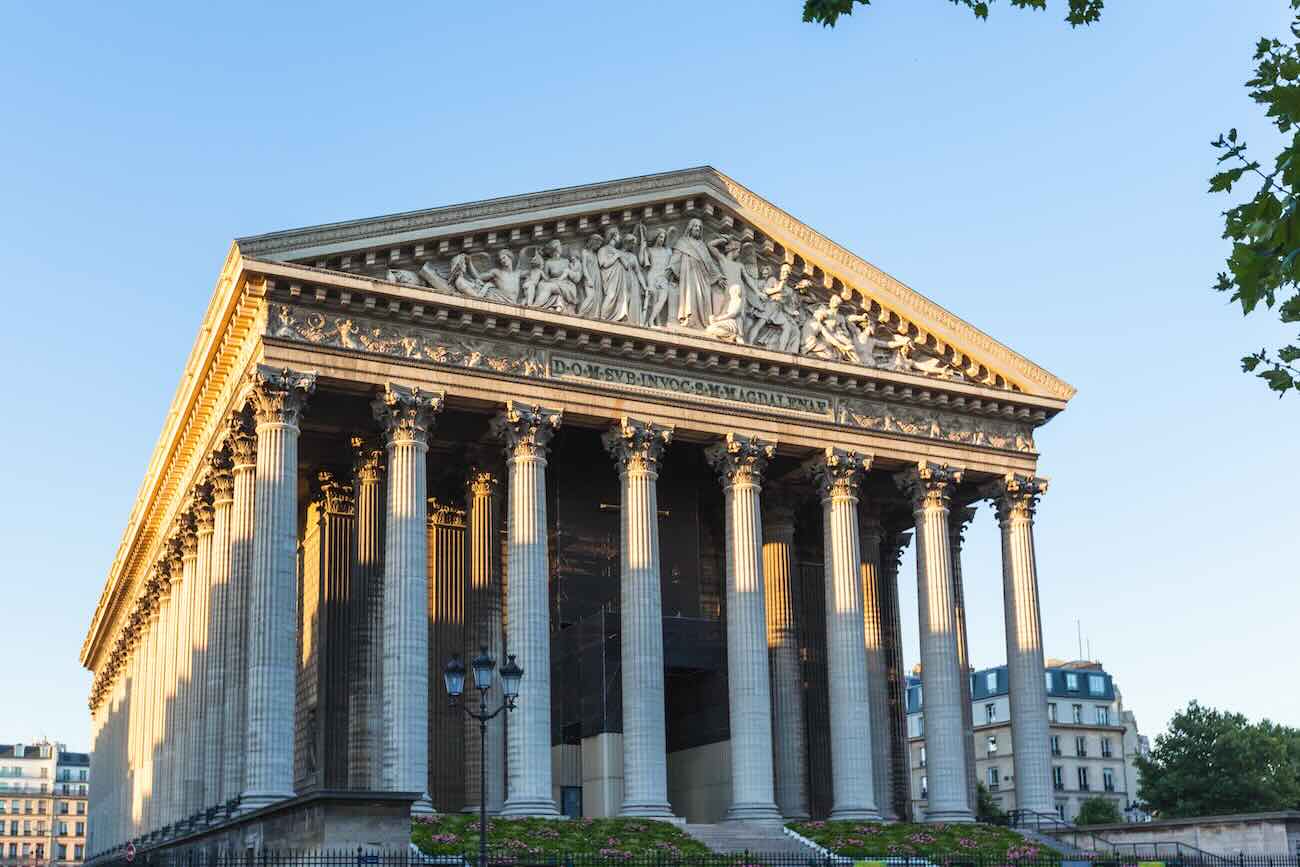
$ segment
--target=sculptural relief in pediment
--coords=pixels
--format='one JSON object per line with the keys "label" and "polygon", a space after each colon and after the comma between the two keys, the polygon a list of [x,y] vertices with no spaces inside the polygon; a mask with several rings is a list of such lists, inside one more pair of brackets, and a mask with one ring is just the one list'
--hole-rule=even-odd
{"label": "sculptural relief in pediment", "polygon": [[577,239],[552,238],[535,244],[476,251],[463,250],[424,261],[417,270],[388,268],[381,279],[468,298],[710,338],[734,344],[905,373],[986,385],[1001,384],[995,375],[959,353],[926,342],[919,329],[846,286],[840,293],[810,279],[806,265],[796,277],[792,263],[755,244],[751,230],[735,233],[714,228],[698,217],[607,227]]}

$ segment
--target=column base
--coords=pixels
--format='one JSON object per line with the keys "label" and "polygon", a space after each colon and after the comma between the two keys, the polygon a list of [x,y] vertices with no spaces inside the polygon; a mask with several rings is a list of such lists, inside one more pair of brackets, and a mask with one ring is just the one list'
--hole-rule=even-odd
{"label": "column base", "polygon": [[833,808],[829,816],[830,820],[861,820],[878,822],[882,820],[880,812],[873,807],[847,806]]}
{"label": "column base", "polygon": [[974,823],[975,819],[974,814],[968,810],[956,809],[958,810],[946,810],[940,811],[928,810],[924,821],[929,824],[942,823]]}
{"label": "column base", "polygon": [[774,802],[748,802],[733,804],[724,815],[722,822],[766,821],[781,823],[782,817]]}
{"label": "column base", "polygon": [[782,813],[784,819],[791,822],[801,822],[811,820],[811,814],[805,809]]}
{"label": "column base", "polygon": [[528,818],[562,818],[554,800],[549,798],[521,798],[508,798],[499,815],[503,817]]}
{"label": "column base", "polygon": [[254,792],[250,791],[242,793],[239,800],[238,812],[245,813],[258,810],[295,797],[295,793],[278,793]]}
{"label": "column base", "polygon": [[428,816],[436,814],[428,794],[423,794],[411,805],[411,816]]}
{"label": "column base", "polygon": [[668,821],[681,821],[673,814],[671,806],[666,802],[642,802],[634,803],[624,802],[619,813],[619,817],[656,819]]}

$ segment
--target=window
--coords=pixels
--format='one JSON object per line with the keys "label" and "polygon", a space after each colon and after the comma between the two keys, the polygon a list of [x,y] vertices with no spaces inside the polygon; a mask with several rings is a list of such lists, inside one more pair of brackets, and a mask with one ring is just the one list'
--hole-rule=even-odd
{"label": "window", "polygon": [[1075,673],[1066,673],[1065,678],[1067,691],[1076,692],[1079,690],[1078,675]]}
{"label": "window", "polygon": [[31,836],[31,824],[30,820],[24,820],[23,825],[23,836]]}
{"label": "window", "polygon": [[1052,773],[1054,789],[1059,791],[1064,790],[1063,769],[1061,766],[1053,766]]}
{"label": "window", "polygon": [[35,855],[36,859],[40,860],[44,858],[45,854],[44,847],[44,843],[36,843],[35,846]]}
{"label": "window", "polygon": [[1077,769],[1078,783],[1078,787],[1080,791],[1089,791],[1090,789],[1088,769],[1086,766],[1082,766]]}
{"label": "window", "polygon": [[32,803],[29,799],[24,802],[24,813],[28,814],[32,814]]}
{"label": "window", "polygon": [[58,810],[59,814],[63,815],[67,815],[69,812],[69,802],[65,801],[60,801],[58,805]]}
{"label": "window", "polygon": [[997,718],[996,709],[996,703],[986,703],[985,707],[986,723],[991,723],[995,722]]}
{"label": "window", "polygon": [[81,784],[78,788],[77,794],[82,797],[87,796],[87,786]]}
{"label": "window", "polygon": [[66,822],[59,821],[58,826],[58,836],[67,836],[68,832],[68,826]]}
{"label": "window", "polygon": [[37,801],[37,813],[43,815],[46,813],[46,801]]}
{"label": "window", "polygon": [[987,772],[987,783],[989,791],[996,791],[999,789],[1000,781],[999,769],[995,767],[990,767]]}
{"label": "window", "polygon": [[1046,689],[1050,692],[1053,688],[1052,672],[1046,670],[1045,675],[1045,681]]}
{"label": "window", "polygon": [[40,777],[43,779],[48,778],[48,767],[40,767]]}
{"label": "window", "polygon": [[920,797],[924,799],[928,798],[928,781],[926,776],[922,776],[921,781]]}
{"label": "window", "polygon": [[908,723],[908,737],[922,737],[924,732],[923,721],[923,716],[919,715],[909,715],[907,719]]}
{"label": "window", "polygon": [[1058,721],[1057,704],[1051,701],[1048,706],[1049,721],[1054,723]]}
{"label": "window", "polygon": [[75,860],[79,861],[84,860],[84,847],[81,843],[74,846],[74,854]]}
{"label": "window", "polygon": [[1083,724],[1083,707],[1079,704],[1072,704],[1072,722],[1075,724]]}
{"label": "window", "polygon": [[1095,707],[1096,715],[1096,721],[1097,725],[1106,726],[1110,724],[1109,711],[1109,707],[1105,705],[1099,705]]}
{"label": "window", "polygon": [[1063,822],[1065,819],[1065,810],[1066,806],[1064,802],[1057,802],[1056,807],[1056,811],[1059,817]]}
{"label": "window", "polygon": [[996,735],[991,735],[987,737],[986,751],[988,755],[995,755],[998,750],[998,743]]}
{"label": "window", "polygon": [[1112,742],[1109,737],[1102,737],[1100,741],[1101,745],[1101,755],[1108,758],[1113,755]]}
{"label": "window", "polygon": [[1053,734],[1050,739],[1051,753],[1054,756],[1062,756],[1059,736]]}
{"label": "window", "polygon": [[82,769],[79,771],[79,775],[78,779],[81,781],[88,781],[88,772],[86,769]]}
{"label": "window", "polygon": [[1112,768],[1103,768],[1103,787],[1106,792],[1115,792],[1114,777],[1114,773]]}
{"label": "window", "polygon": [[996,692],[998,687],[998,674],[996,670],[990,671],[985,674],[985,682],[987,691],[991,693]]}
{"label": "window", "polygon": [[75,822],[75,835],[80,837],[85,835],[85,822]]}
{"label": "window", "polygon": [[926,767],[927,762],[926,755],[926,749],[924,745],[921,745],[919,753],[919,767],[923,768]]}
{"label": "window", "polygon": [[67,849],[66,845],[62,843],[58,843],[56,846],[56,852],[58,860],[67,860]]}
{"label": "window", "polygon": [[17,820],[10,821],[10,836],[17,836],[19,832],[18,831],[19,824]]}
{"label": "window", "polygon": [[1089,676],[1088,681],[1090,695],[1099,696],[1105,694],[1105,676],[1094,674]]}
{"label": "window", "polygon": [[76,807],[76,811],[77,815],[85,815],[86,811],[86,803],[83,801],[78,801]]}
{"label": "window", "polygon": [[30,856],[30,843],[23,843],[21,847],[22,855],[23,858],[26,858]]}
{"label": "window", "polygon": [[17,858],[18,847],[16,843],[10,842],[8,848],[8,857],[12,859],[13,858]]}
{"label": "window", "polygon": [[1075,741],[1075,754],[1080,757],[1087,756],[1087,742],[1085,736],[1076,736]]}
{"label": "window", "polygon": [[38,822],[37,827],[37,836],[46,836],[46,826],[43,820]]}

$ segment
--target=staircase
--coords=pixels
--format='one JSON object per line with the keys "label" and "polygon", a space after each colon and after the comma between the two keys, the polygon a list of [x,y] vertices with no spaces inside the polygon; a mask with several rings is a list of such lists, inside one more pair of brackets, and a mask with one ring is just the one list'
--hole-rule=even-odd
{"label": "staircase", "polygon": [[716,853],[742,853],[746,852],[768,854],[815,855],[814,851],[785,834],[781,824],[744,822],[727,822],[716,824],[687,824],[684,828],[686,833]]}

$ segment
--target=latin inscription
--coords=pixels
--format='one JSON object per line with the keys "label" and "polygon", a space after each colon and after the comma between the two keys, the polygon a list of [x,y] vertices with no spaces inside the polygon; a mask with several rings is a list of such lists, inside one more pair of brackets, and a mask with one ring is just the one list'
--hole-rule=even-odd
{"label": "latin inscription", "polygon": [[802,413],[830,418],[832,411],[832,401],[827,398],[697,377],[608,364],[554,355],[551,360],[551,377],[562,379],[580,379],[644,390],[674,393],[709,400],[722,401]]}

